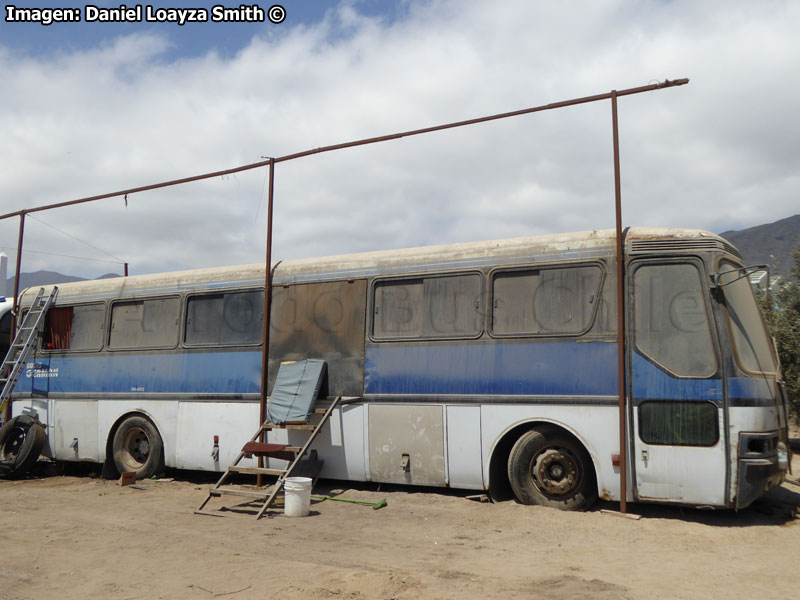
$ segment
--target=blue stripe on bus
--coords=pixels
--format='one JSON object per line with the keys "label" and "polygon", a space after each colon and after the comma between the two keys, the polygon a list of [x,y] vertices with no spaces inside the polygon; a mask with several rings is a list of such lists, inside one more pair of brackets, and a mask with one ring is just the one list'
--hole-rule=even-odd
{"label": "blue stripe on bus", "polygon": [[730,399],[760,399],[774,401],[775,380],[774,376],[770,377],[750,377],[728,378],[728,395]]}
{"label": "blue stripe on bus", "polygon": [[[365,368],[365,393],[372,395],[476,395],[617,395],[617,346],[613,343],[557,342],[553,343],[429,345],[377,346],[367,348]],[[723,400],[722,380],[707,378],[680,378],[672,376],[635,353],[632,385],[635,399],[692,399]],[[731,398],[763,398],[766,390],[763,380],[739,378],[729,380]]]}
{"label": "blue stripe on bus", "polygon": [[[723,400],[722,380],[717,378],[682,378],[674,377],[663,371],[637,353],[634,353],[633,372],[633,396],[637,399],[647,400],[668,399],[673,400],[690,399]],[[730,377],[728,381],[728,397],[732,400],[764,400],[773,399],[774,377]]]}
{"label": "blue stripe on bus", "polygon": [[[480,344],[474,343],[427,345],[416,344],[371,346],[366,349],[365,374],[365,393],[371,395],[502,395],[605,396],[617,394],[617,347],[614,342],[554,342]],[[260,389],[261,351],[202,353],[111,353],[45,357],[29,361],[15,388],[15,393],[170,393],[237,394],[258,393]],[[638,354],[634,354],[633,395],[635,399],[722,399],[721,379],[676,378],[663,371]],[[754,378],[728,379],[729,398],[734,399],[772,399],[772,379]]]}
{"label": "blue stripe on bus", "polygon": [[696,378],[681,378],[675,377],[663,371],[639,354],[634,352],[632,389],[634,399],[667,399],[671,400],[694,399],[723,400],[722,379]]}
{"label": "blue stripe on bus", "polygon": [[260,392],[261,370],[261,352],[230,352],[167,354],[149,354],[145,353],[127,354],[86,354],[71,356],[56,356],[28,361],[15,389],[15,393],[79,393],[84,392],[107,393],[127,393],[134,392],[157,393],[216,393],[233,394],[256,393]]}
{"label": "blue stripe on bus", "polygon": [[551,395],[617,395],[616,344],[603,342],[587,343],[555,342],[551,343],[521,343],[424,345],[416,344],[368,347],[366,352],[365,371],[365,394],[420,394]]}

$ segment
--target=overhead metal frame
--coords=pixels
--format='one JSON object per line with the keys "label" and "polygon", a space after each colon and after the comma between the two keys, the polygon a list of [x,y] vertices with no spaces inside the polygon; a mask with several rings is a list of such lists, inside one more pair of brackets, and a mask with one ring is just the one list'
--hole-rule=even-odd
{"label": "overhead metal frame", "polygon": [[[683,78],[589,96],[498,114],[332,145],[320,147],[223,170],[57,203],[31,208],[0,215],[0,220],[15,217],[20,217],[12,318],[16,319],[25,217],[26,214],[59,208],[116,197],[147,191],[236,173],[263,167],[269,167],[266,265],[265,269],[264,322],[262,352],[262,369],[260,418],[263,423],[266,413],[270,319],[272,227],[273,217],[274,173],[276,164],[317,154],[397,139],[539,112],[611,99],[615,195],[618,332],[619,438],[620,450],[620,512],[625,513],[627,509],[626,391],[625,368],[624,256],[621,203],[621,189],[617,101],[619,97],[688,84],[689,79]],[[6,419],[10,419],[11,401],[6,407]],[[12,338],[15,324],[12,320]]]}

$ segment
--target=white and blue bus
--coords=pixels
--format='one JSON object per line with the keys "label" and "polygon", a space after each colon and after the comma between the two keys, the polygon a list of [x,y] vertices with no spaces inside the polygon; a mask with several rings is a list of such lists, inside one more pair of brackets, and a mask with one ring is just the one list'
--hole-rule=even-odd
{"label": "white and blue bus", "polygon": [[[578,510],[598,498],[620,500],[615,233],[609,230],[378,252],[281,262],[273,269],[269,361],[270,387],[281,361],[311,358],[327,360],[327,395],[346,397],[314,444],[326,478],[496,491],[510,488],[520,502]],[[40,343],[15,389],[12,414],[34,413],[46,430],[45,455],[61,461],[94,461],[149,477],[164,467],[224,471],[259,425],[265,266],[258,264],[63,284],[48,314]],[[627,500],[742,509],[784,479],[788,461],[787,409],[775,353],[746,276],[748,272],[737,250],[717,235],[694,230],[632,228],[625,236]],[[291,444],[295,432],[277,431],[269,441]],[[23,311],[39,289],[21,294]]]}

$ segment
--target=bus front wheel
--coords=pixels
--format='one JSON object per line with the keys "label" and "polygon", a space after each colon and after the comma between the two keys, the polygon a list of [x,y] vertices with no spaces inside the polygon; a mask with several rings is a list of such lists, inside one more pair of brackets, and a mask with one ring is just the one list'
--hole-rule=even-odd
{"label": "bus front wheel", "polygon": [[119,426],[115,433],[112,444],[113,459],[116,467],[120,473],[127,472],[136,472],[136,479],[145,479],[162,472],[164,467],[163,442],[155,426],[147,418],[140,416],[132,416],[125,419]]}
{"label": "bus front wheel", "polygon": [[588,454],[582,446],[562,431],[551,427],[542,427],[525,432],[514,445],[509,456],[508,465],[508,475],[511,486],[518,501],[523,504],[535,504],[567,510],[582,510],[590,506],[596,498],[596,486],[594,482],[594,470]]}

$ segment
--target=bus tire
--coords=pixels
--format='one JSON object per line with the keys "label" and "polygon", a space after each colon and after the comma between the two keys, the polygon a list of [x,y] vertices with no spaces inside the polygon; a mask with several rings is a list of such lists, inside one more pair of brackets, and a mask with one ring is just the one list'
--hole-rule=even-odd
{"label": "bus tire", "polygon": [[565,510],[582,510],[588,508],[596,498],[596,489],[594,471],[589,455],[577,441],[554,427],[542,427],[525,432],[514,445],[510,453],[508,463],[508,476],[511,486],[518,501],[523,504],[548,506]]}
{"label": "bus tire", "polygon": [[45,431],[43,426],[34,418],[28,415],[20,415],[7,422],[0,430],[0,476],[11,478],[19,477],[27,473],[34,465],[38,459],[45,442]]}
{"label": "bus tire", "polygon": [[112,444],[112,452],[114,463],[120,473],[129,472],[136,472],[136,479],[145,479],[162,472],[164,467],[164,461],[163,442],[156,428],[150,420],[142,416],[130,416],[121,423],[115,432]]}

